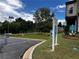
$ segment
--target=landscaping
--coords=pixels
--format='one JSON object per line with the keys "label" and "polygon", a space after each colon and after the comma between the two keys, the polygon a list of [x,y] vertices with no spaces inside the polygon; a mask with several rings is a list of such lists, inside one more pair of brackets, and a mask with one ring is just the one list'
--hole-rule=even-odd
{"label": "landscaping", "polygon": [[[16,37],[30,38],[36,39],[47,40],[46,42],[39,46],[35,49],[33,55],[33,59],[79,59],[79,40],[74,40],[66,39],[63,37],[63,33],[59,33],[58,36],[58,43],[59,45],[55,47],[55,51],[53,52],[51,52],[51,38],[49,33],[39,33],[41,34],[37,33],[39,34],[26,34],[22,35],[18,34],[20,35],[16,34],[18,35],[12,35]],[[75,38],[74,37],[74,39],[75,39]]]}

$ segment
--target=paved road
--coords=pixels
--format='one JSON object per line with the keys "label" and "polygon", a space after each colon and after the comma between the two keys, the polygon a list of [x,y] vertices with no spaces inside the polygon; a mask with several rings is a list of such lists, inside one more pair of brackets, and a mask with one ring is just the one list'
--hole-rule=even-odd
{"label": "paved road", "polygon": [[2,38],[2,40],[0,37],[0,59],[21,59],[25,51],[30,47],[40,42],[40,41],[31,40],[27,39],[26,41],[26,39],[22,39],[16,38],[17,39],[11,38],[7,39],[7,43],[8,42],[6,46],[4,41],[6,40]]}

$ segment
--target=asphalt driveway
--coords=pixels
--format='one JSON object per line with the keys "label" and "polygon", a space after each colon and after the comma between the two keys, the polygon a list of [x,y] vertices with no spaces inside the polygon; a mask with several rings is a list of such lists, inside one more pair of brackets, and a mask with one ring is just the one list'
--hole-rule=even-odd
{"label": "asphalt driveway", "polygon": [[[36,40],[22,39],[22,38],[8,38],[8,39],[5,39],[5,38],[0,38],[0,59],[22,59],[22,57],[25,51],[32,46],[40,42],[40,41],[36,41]],[[7,42],[7,43],[4,43]],[[6,41],[7,40],[7,41]],[[6,45],[5,45],[6,44]]]}

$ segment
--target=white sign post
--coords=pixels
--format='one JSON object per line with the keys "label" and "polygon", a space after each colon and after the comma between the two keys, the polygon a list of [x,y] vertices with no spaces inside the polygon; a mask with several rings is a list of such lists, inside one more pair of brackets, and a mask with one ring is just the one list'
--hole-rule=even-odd
{"label": "white sign post", "polygon": [[54,29],[55,31],[54,24],[54,19],[53,17],[53,21],[52,24],[53,22],[52,29],[52,51],[54,51],[55,47],[54,49],[55,45],[55,43],[54,40],[55,42],[54,35]]}
{"label": "white sign post", "polygon": [[56,18],[55,21],[55,29],[56,27],[55,32],[55,45],[58,45],[57,40],[57,38],[58,34],[57,36],[58,32],[58,24]]}
{"label": "white sign post", "polygon": [[57,45],[57,34],[58,30],[57,25],[57,21],[53,16],[53,20],[52,24],[53,22],[52,27],[52,51],[56,50],[55,49],[55,45]]}

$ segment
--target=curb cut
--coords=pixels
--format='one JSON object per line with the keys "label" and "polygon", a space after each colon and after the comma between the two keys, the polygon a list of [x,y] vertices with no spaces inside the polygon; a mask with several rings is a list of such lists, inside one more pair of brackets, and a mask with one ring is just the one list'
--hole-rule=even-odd
{"label": "curb cut", "polygon": [[[32,59],[32,55],[36,47],[37,47],[47,41],[45,40],[35,45],[30,48],[25,53],[22,59]],[[29,53],[29,55],[27,55]],[[29,52],[30,52],[30,53]],[[26,55],[25,55],[26,54]],[[26,56],[26,57],[25,56]]]}

